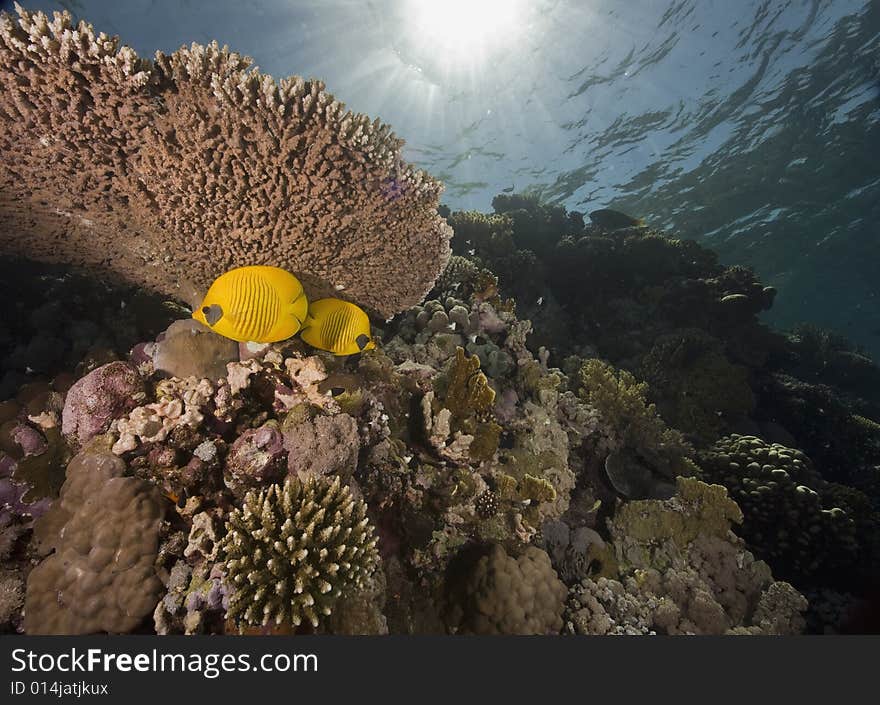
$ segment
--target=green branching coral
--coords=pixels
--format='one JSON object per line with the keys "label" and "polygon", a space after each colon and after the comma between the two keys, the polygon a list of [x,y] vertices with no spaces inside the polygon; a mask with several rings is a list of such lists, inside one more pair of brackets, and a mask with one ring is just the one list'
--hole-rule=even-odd
{"label": "green branching coral", "polygon": [[650,386],[651,393],[663,418],[674,427],[684,429],[692,435],[695,443],[710,444],[726,433],[730,423],[748,416],[754,407],[754,399],[749,383],[748,371],[744,367],[730,363],[727,359],[721,342],[700,329],[687,328],[658,338],[650,352],[642,359],[640,373]]}
{"label": "green branching coral", "polygon": [[699,458],[706,480],[724,485],[743,511],[744,521],[739,532],[759,556],[768,561],[775,572],[795,580],[812,577],[820,573],[830,576],[852,566],[858,554],[856,527],[850,512],[840,505],[839,498],[815,470],[810,461],[801,451],[776,444],[769,444],[756,437],[733,434],[722,439]]}
{"label": "green branching coral", "polygon": [[584,361],[579,373],[579,395],[599,412],[607,438],[606,443],[611,452],[608,457],[615,462],[605,464],[610,478],[618,491],[632,498],[644,498],[651,495],[649,484],[641,475],[648,473],[668,479],[681,475],[688,476],[697,473],[698,469],[691,460],[693,450],[680,433],[666,425],[657,413],[655,405],[647,402],[648,385],[637,381],[633,375],[624,370],[618,370],[597,358]]}
{"label": "green branching coral", "polygon": [[337,478],[311,477],[305,481],[289,477],[283,485],[272,485],[258,493],[248,492],[243,508],[234,510],[227,523],[227,533],[220,545],[221,556],[235,591],[230,600],[228,614],[241,624],[256,626],[289,623],[298,626],[305,620],[314,627],[332,611],[335,602],[345,593],[361,589],[376,568],[378,558],[376,534],[366,515],[366,504],[353,496],[349,488]]}

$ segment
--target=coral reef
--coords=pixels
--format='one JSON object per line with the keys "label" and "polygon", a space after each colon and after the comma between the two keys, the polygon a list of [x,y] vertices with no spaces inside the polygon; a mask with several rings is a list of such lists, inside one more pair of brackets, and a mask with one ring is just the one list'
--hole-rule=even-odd
{"label": "coral reef", "polygon": [[82,21],[75,25],[67,12],[53,16],[19,10],[19,17],[0,15],[0,70],[5,128],[0,139],[0,182],[3,248],[9,252],[49,261],[65,261],[173,296],[184,297],[179,287],[184,280],[202,289],[233,265],[272,263],[296,272],[314,298],[337,292],[386,317],[419,302],[449,259],[451,230],[437,213],[440,183],[400,160],[401,141],[384,124],[348,111],[317,82],[294,77],[278,82],[251,67],[250,60],[216,45],[196,45],[148,60]]}
{"label": "coral reef", "polygon": [[304,481],[289,477],[283,486],[275,484],[246,496],[242,510],[233,510],[228,520],[226,537],[220,542],[220,556],[234,590],[229,601],[229,616],[244,624],[259,626],[270,624],[298,626],[304,622],[316,628],[321,619],[329,615],[344,590],[362,588],[375,569],[378,558],[375,533],[366,516],[366,504],[354,498],[338,477],[334,480],[313,476]]}
{"label": "coral reef", "polygon": [[151,484],[123,475],[126,466],[120,459],[106,451],[83,451],[70,462],[59,500],[40,521],[37,531],[44,549],[52,548],[54,552],[29,573],[27,584],[24,628],[30,634],[84,634],[96,632],[128,632],[138,626],[153,610],[161,595],[161,584],[154,570],[163,508]]}
{"label": "coral reef", "polygon": [[499,195],[491,213],[448,213],[456,238],[437,209],[441,184],[400,160],[402,142],[384,125],[347,112],[317,81],[292,78],[277,83],[225,48],[193,45],[148,61],[63,12],[53,18],[19,9],[18,18],[0,14],[0,115],[9,129],[0,134],[0,239],[10,252],[71,266],[184,300],[235,264],[275,264],[297,273],[311,296],[339,295],[381,315],[370,331],[377,347],[346,358],[315,351],[296,339],[265,345],[236,344],[202,328],[181,306],[25,262],[19,299],[15,263],[2,262],[0,291],[12,301],[0,338],[0,631],[36,633],[142,632],[171,633],[783,634],[851,631],[867,622],[880,575],[880,368],[844,340],[811,328],[778,335],[758,321],[776,295],[747,268],[721,265],[714,253],[623,216],[617,225],[518,194]]}
{"label": "coral reef", "polygon": [[739,509],[719,485],[707,485],[693,478],[678,478],[676,495],[668,500],[643,500],[626,503],[609,524],[611,543],[601,557],[610,576],[601,575],[584,578],[571,588],[566,610],[566,631],[570,633],[603,634],[708,634],[741,633],[787,634],[803,632],[805,622],[801,616],[808,601],[787,583],[774,581],[768,565],[754,558],[730,531],[731,524],[743,520]]}
{"label": "coral reef", "polygon": [[509,556],[500,545],[494,545],[471,566],[451,588],[449,625],[455,633],[494,634],[542,634],[557,633],[562,627],[562,613],[567,590],[554,571],[546,552],[531,545],[518,557]]}
{"label": "coral reef", "polygon": [[735,435],[720,440],[700,458],[705,478],[726,486],[742,510],[745,517],[740,533],[759,556],[767,560],[778,574],[796,580],[823,577],[833,579],[868,558],[860,545],[880,528],[866,508],[869,525],[858,531],[851,506],[858,501],[858,490],[851,490],[845,495],[823,479],[803,452],[777,444],[769,444],[756,437]]}
{"label": "coral reef", "polygon": [[698,329],[683,329],[657,338],[651,350],[642,358],[639,373],[648,385],[650,398],[656,403],[660,416],[673,427],[683,430],[689,439],[698,444],[710,444],[749,417],[755,404],[746,367],[728,362],[720,341]]}
{"label": "coral reef", "polygon": [[630,499],[667,496],[671,493],[673,480],[678,475],[692,475],[698,470],[691,460],[694,451],[678,431],[667,426],[657,414],[655,406],[646,402],[647,385],[636,381],[635,377],[624,370],[616,370],[608,364],[596,359],[584,361],[579,371],[580,396],[596,409],[603,424],[604,433],[597,440],[605,459],[604,467],[607,478],[618,493]]}

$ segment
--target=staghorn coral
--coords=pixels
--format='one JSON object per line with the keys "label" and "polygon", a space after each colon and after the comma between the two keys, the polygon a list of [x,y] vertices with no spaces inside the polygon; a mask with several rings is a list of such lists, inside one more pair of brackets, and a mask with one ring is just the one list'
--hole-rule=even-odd
{"label": "staghorn coral", "polygon": [[497,543],[486,554],[479,557],[451,587],[449,614],[447,618],[450,628],[457,633],[492,634],[540,634],[557,633],[562,627],[561,616],[567,591],[563,583],[559,581],[546,553],[535,546],[528,546],[518,558],[510,555]]}
{"label": "staghorn coral", "polygon": [[313,627],[331,613],[337,600],[344,595],[361,589],[376,568],[378,557],[375,532],[366,516],[366,506],[339,480],[313,476],[304,481],[289,477],[283,485],[272,485],[258,493],[248,492],[243,508],[233,510],[227,522],[227,533],[220,545],[220,556],[234,591],[230,599],[228,614],[241,625],[291,624],[297,626],[305,621]]}
{"label": "staghorn coral", "polygon": [[852,566],[858,555],[858,538],[854,521],[845,498],[837,496],[815,470],[807,457],[801,451],[776,444],[769,444],[756,437],[734,434],[720,440],[699,458],[705,479],[724,485],[742,509],[745,519],[739,532],[759,556],[766,559],[779,574],[797,580],[821,574],[832,577],[835,572]]}
{"label": "staghorn coral", "polygon": [[28,575],[25,609],[25,631],[30,634],[85,634],[97,632],[128,632],[135,628],[155,608],[160,596],[161,584],[154,569],[163,509],[151,485],[139,479],[123,476],[126,464],[112,453],[82,451],[69,464],[59,500],[41,520],[37,528],[45,547],[52,547],[56,550]]}
{"label": "staghorn coral", "polygon": [[441,184],[400,159],[401,142],[385,124],[351,112],[324,90],[322,82],[293,77],[278,82],[251,67],[251,61],[216,44],[196,45],[147,61],[84,22],[75,25],[67,11],[50,18],[19,9],[19,17],[0,15],[0,84],[4,130],[0,131],[0,240],[5,250],[41,260],[66,261],[170,295],[182,296],[179,283],[190,277],[200,290],[233,265],[272,263],[299,274],[312,296],[342,291],[346,297],[386,317],[421,300],[446,265],[452,231],[436,211]]}

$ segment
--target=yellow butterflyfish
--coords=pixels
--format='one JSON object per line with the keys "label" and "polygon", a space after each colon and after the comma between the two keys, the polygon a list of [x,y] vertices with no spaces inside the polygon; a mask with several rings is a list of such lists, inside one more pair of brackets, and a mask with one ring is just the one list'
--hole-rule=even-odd
{"label": "yellow butterflyfish", "polygon": [[271,266],[245,266],[230,270],[219,277],[213,282],[202,302],[192,313],[193,318],[208,326],[216,333],[240,342],[268,343],[284,340],[293,336],[301,329],[308,311],[308,301],[300,281],[286,270]]}
{"label": "yellow butterflyfish", "polygon": [[346,301],[334,298],[326,298],[311,302],[308,308],[308,314],[300,335],[301,339],[313,347],[340,355],[350,355],[375,348],[375,343],[372,339],[369,319],[366,313],[356,305]]}

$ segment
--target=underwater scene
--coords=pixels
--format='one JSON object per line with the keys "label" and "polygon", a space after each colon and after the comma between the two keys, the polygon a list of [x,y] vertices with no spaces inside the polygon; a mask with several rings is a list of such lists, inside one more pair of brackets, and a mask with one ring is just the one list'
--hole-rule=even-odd
{"label": "underwater scene", "polygon": [[880,4],[874,0],[364,0],[127,0],[0,3],[0,634],[241,634],[774,635],[880,633]]}

